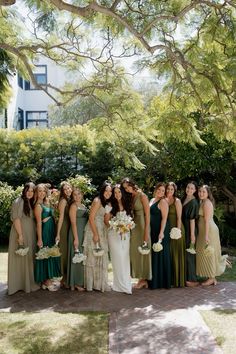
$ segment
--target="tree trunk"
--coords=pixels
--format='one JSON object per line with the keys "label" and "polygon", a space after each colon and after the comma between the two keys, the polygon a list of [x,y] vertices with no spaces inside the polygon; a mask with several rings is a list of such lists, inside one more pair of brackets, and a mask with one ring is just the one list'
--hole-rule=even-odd
{"label": "tree trunk", "polygon": [[223,186],[222,189],[223,194],[226,196],[233,202],[234,212],[235,218],[236,216],[236,195],[231,192],[226,186]]}

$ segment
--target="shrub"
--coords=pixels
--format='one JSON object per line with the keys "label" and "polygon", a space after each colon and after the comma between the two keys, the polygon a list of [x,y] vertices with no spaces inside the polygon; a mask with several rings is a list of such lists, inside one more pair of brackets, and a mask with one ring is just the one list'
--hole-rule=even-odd
{"label": "shrub", "polygon": [[23,186],[19,187],[15,190],[14,191],[13,187],[4,182],[0,182],[0,221],[1,219],[0,228],[0,243],[2,244],[7,243],[10,231],[11,225],[10,215],[11,207],[13,202],[17,197],[21,195],[22,190]]}

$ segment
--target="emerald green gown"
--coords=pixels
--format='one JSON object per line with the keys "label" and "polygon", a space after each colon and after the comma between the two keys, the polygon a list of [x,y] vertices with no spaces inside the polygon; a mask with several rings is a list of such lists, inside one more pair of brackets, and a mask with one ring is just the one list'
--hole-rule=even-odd
{"label": "emerald green gown", "polygon": [[[168,218],[164,232],[164,237],[162,241],[163,250],[159,252],[154,252],[152,249],[152,279],[149,283],[149,287],[152,289],[163,288],[167,288],[167,289],[171,287],[171,268],[170,245],[170,228],[169,221]],[[150,206],[150,215],[151,237],[151,244],[158,242],[158,238],[160,230],[162,217],[161,211],[158,207],[159,201]]]}
{"label": "emerald green gown", "polygon": [[[181,234],[183,236],[179,239],[170,239],[170,252],[171,256],[172,276],[172,285],[175,287],[184,287],[185,285],[185,252],[186,254],[185,247],[185,233],[184,228],[182,223],[181,228]],[[177,227],[177,216],[175,204],[174,203],[169,206],[169,212],[168,217],[170,224],[170,228]]]}
{"label": "emerald green gown", "polygon": [[[185,232],[185,236],[186,248],[187,250],[190,246],[191,241],[190,228],[190,220],[195,220],[195,236],[197,236],[197,221],[199,210],[199,205],[198,201],[194,198],[194,199],[190,200],[187,204],[183,205],[182,214],[182,221],[184,226]],[[196,274],[196,254],[192,254],[188,252],[186,252],[186,281],[197,282],[198,280]]]}
{"label": "emerald green gown", "polygon": [[[61,276],[60,257],[49,257],[51,258],[38,260],[36,259],[35,263],[35,281],[38,283],[43,282],[48,279],[52,279],[52,278]],[[51,247],[55,245],[55,223],[53,215],[53,211],[50,207],[40,203],[42,210],[42,220],[48,217],[50,217],[46,222],[42,222],[42,237],[43,247]]]}
{"label": "emerald green gown", "polygon": [[[74,264],[72,260],[74,256],[74,243],[73,245],[74,239],[72,229],[72,227],[70,227],[68,241],[68,253],[67,276],[67,285],[73,287],[77,285],[81,287],[85,286],[84,285],[84,266],[82,262]],[[79,250],[82,254],[83,252],[83,247],[82,247],[84,239],[84,230],[88,220],[88,213],[87,209],[79,208],[78,207],[76,214],[76,222],[79,241]]]}

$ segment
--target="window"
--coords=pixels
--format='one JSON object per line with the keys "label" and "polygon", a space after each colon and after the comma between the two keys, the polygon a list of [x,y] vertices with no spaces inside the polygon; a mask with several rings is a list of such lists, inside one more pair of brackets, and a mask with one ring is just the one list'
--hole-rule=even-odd
{"label": "window", "polygon": [[[34,72],[33,73],[36,81],[39,85],[43,85],[47,84],[47,66],[45,65],[38,65],[34,68]],[[25,80],[25,90],[37,90],[34,86],[32,82]]]}
{"label": "window", "polygon": [[27,111],[26,114],[26,124],[27,128],[39,127],[42,128],[48,127],[48,118],[47,111]]}
{"label": "window", "polygon": [[17,76],[18,80],[18,86],[22,88],[23,90],[23,79],[19,74],[18,72],[18,78]]}
{"label": "window", "polygon": [[18,119],[17,126],[17,130],[22,130],[24,127],[24,111],[20,108],[18,108]]}

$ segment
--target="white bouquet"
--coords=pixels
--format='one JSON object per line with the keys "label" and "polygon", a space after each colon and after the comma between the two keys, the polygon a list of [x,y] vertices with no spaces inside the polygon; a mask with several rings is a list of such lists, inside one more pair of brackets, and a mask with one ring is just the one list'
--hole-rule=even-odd
{"label": "white bouquet", "polygon": [[82,253],[79,253],[81,252],[77,249],[76,248],[74,255],[74,257],[72,259],[72,263],[74,263],[74,264],[83,262],[84,265],[87,258],[87,256]]}
{"label": "white bouquet", "polygon": [[22,245],[21,245],[15,250],[15,254],[22,256],[28,255],[27,254],[29,250],[29,247],[25,247]]}
{"label": "white bouquet", "polygon": [[152,247],[154,252],[159,252],[163,250],[163,247],[161,243],[162,243],[162,240],[157,241],[159,242],[153,243],[153,246]]}
{"label": "white bouquet", "polygon": [[133,229],[135,226],[135,224],[131,216],[127,215],[126,212],[127,211],[119,211],[109,222],[111,230],[112,229],[121,234],[121,235],[126,233]]}
{"label": "white bouquet", "polygon": [[181,229],[177,228],[178,227],[173,227],[170,232],[170,237],[171,239],[175,239],[176,240],[181,238],[182,237],[181,233]]}
{"label": "white bouquet", "polygon": [[192,254],[196,254],[195,245],[194,243],[190,243],[190,247],[187,249],[185,250],[189,253]]}
{"label": "white bouquet", "polygon": [[99,243],[97,243],[95,248],[93,250],[93,255],[96,257],[100,257],[104,255],[104,250],[100,247]]}
{"label": "white bouquet", "polygon": [[51,247],[44,247],[40,248],[40,249],[36,254],[36,259],[38,260],[47,259],[51,257],[57,257],[61,256],[61,254],[58,246],[56,245],[55,245]]}
{"label": "white bouquet", "polygon": [[139,253],[143,255],[148,255],[150,253],[150,249],[146,241],[144,241],[142,246],[139,246],[138,249]]}

